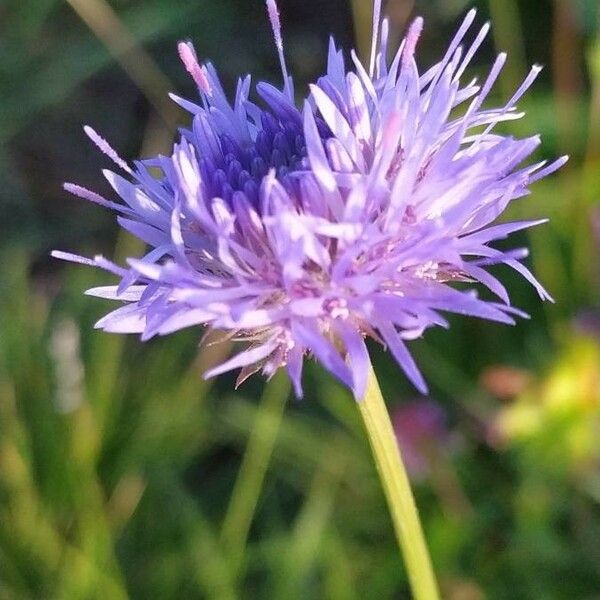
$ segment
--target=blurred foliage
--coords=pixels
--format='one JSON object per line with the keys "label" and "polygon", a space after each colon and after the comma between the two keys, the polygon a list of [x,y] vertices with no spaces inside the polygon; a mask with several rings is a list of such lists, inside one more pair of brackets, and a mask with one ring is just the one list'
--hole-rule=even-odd
{"label": "blurred foliage", "polygon": [[597,339],[574,336],[547,378],[528,386],[515,401],[500,412],[496,423],[497,433],[507,444],[519,446],[524,459],[537,468],[543,467],[544,471],[559,478],[581,477],[584,486],[598,485],[597,477],[589,478],[600,466],[600,446],[597,441],[600,430],[600,347]]}
{"label": "blurred foliage", "polygon": [[[82,290],[106,280],[101,274],[74,267],[60,268],[46,257],[51,246],[126,255],[133,245],[99,209],[65,198],[59,186],[65,177],[97,189],[102,160],[86,143],[79,126],[90,121],[127,157],[167,150],[179,112],[169,112],[163,87],[190,94],[192,86],[177,62],[175,40],[192,37],[201,55],[214,59],[229,90],[240,72],[278,81],[277,64],[261,0],[110,0],[10,0],[0,5],[0,437],[0,599],[237,598],[407,598],[406,582],[366,441],[351,397],[312,364],[307,370],[307,401],[289,401],[287,380],[251,381],[234,393],[231,380],[204,383],[199,373],[228,349],[219,344],[197,353],[198,333],[191,331],[148,343],[95,332],[91,326],[106,307],[81,295]],[[591,216],[600,198],[600,13],[597,0],[479,0],[482,18],[492,17],[497,29],[472,72],[481,73],[496,47],[512,57],[497,91],[506,97],[532,61],[548,65],[541,80],[523,103],[528,119],[511,125],[514,135],[544,134],[543,158],[570,152],[570,164],[559,176],[536,185],[531,197],[515,205],[511,217],[551,216],[551,222],[521,240],[532,247],[532,264],[557,301],[542,308],[527,285],[505,272],[515,302],[533,315],[514,329],[455,318],[450,331],[434,332],[412,345],[443,416],[429,433],[410,392],[391,360],[373,347],[382,387],[397,418],[399,434],[417,457],[416,493],[445,599],[454,600],[592,600],[600,595],[600,272]],[[330,31],[346,46],[368,47],[368,0],[280,0],[288,56],[301,88],[320,72]],[[421,12],[429,23],[422,41],[423,64],[437,55],[469,1],[388,0],[396,40],[410,13]]]}

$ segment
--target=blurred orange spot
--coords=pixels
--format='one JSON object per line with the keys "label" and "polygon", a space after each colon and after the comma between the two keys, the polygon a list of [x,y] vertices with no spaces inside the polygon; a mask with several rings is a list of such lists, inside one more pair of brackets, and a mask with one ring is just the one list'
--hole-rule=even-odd
{"label": "blurred orange spot", "polygon": [[508,366],[498,365],[485,370],[480,377],[480,385],[488,392],[494,396],[502,400],[510,400],[521,394],[532,381],[532,376],[528,371],[514,367]]}

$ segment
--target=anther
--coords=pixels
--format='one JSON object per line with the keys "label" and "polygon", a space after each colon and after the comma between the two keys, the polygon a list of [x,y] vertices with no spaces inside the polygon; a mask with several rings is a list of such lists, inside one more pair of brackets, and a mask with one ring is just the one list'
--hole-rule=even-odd
{"label": "anther", "polygon": [[402,61],[404,67],[408,66],[414,54],[418,41],[423,29],[423,21],[422,17],[417,17],[410,25],[406,38],[405,47],[403,52]]}
{"label": "anther", "polygon": [[372,38],[370,59],[369,72],[369,76],[373,78],[377,51],[377,44],[379,36],[379,30],[381,18],[381,8],[382,0],[375,0],[373,11],[373,17]]}
{"label": "anther", "polygon": [[277,50],[284,83],[284,90],[292,102],[294,101],[288,79],[288,73],[283,50],[283,42],[281,24],[278,8],[275,0],[266,0],[267,11],[272,28],[275,43]]}
{"label": "anther", "polygon": [[206,68],[199,64],[195,51],[191,42],[182,42],[184,41],[178,43],[178,50],[180,58],[189,74],[190,74],[200,90],[207,95],[211,95],[211,87],[207,75]]}

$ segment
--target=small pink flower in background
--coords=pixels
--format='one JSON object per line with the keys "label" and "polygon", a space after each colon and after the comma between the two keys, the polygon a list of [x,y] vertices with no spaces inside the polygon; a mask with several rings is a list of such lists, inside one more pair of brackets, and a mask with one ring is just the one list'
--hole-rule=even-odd
{"label": "small pink flower in background", "polygon": [[411,477],[417,479],[424,479],[430,475],[431,467],[431,461],[436,459],[440,452],[447,452],[450,436],[444,411],[437,403],[429,399],[422,398],[401,405],[392,411],[391,419],[405,464]]}
{"label": "small pink flower in background", "polygon": [[472,514],[472,506],[463,488],[453,461],[457,456],[463,444],[463,440],[458,432],[451,430],[448,425],[446,413],[439,404],[427,398],[419,398],[402,404],[391,411],[391,418],[402,456],[410,478],[414,481],[427,483],[437,496],[441,507],[447,517],[459,521],[469,519]]}
{"label": "small pink flower in background", "polygon": [[577,333],[581,335],[585,335],[594,337],[598,340],[600,340],[600,310],[596,309],[588,309],[579,312],[574,319],[574,328]]}

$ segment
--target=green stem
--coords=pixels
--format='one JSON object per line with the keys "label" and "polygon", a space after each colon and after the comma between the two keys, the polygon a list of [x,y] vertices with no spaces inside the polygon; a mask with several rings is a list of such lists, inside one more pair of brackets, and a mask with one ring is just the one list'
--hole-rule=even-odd
{"label": "green stem", "polygon": [[388,504],[396,535],[405,563],[414,599],[419,600],[439,600],[439,594],[435,577],[406,470],[403,464],[393,428],[374,372],[371,367],[366,395],[363,400],[357,403],[365,426],[377,468]]}
{"label": "green stem", "polygon": [[284,373],[277,373],[266,387],[257,411],[253,427],[233,490],[230,501],[223,523],[221,534],[221,542],[232,558],[236,569],[242,560],[250,528],[263,485],[264,479],[282,421],[284,407],[290,391],[290,381]]}

